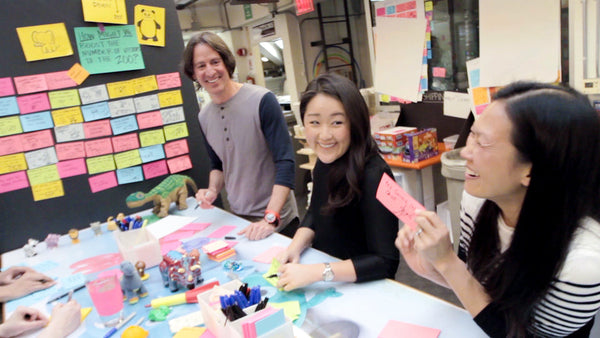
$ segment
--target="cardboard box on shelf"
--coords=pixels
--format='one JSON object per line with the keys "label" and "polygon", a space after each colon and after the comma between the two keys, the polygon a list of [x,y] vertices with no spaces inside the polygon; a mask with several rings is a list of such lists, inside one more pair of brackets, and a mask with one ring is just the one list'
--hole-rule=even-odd
{"label": "cardboard box on shelf", "polygon": [[436,128],[427,128],[422,130],[405,134],[406,140],[406,145],[403,153],[402,162],[415,163],[438,155],[438,151],[437,132]]}
{"label": "cardboard box on shelf", "polygon": [[384,158],[389,159],[398,160],[402,159],[406,143],[406,139],[405,135],[412,132],[416,132],[418,128],[412,127],[400,126],[389,129],[376,132],[374,135],[375,140]]}

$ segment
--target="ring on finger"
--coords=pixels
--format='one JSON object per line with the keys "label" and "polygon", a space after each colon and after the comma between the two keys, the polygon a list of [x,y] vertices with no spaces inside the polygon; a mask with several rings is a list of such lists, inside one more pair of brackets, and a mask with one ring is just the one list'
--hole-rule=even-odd
{"label": "ring on finger", "polygon": [[422,232],[423,232],[423,229],[421,228],[419,228],[417,232],[414,234],[420,237]]}

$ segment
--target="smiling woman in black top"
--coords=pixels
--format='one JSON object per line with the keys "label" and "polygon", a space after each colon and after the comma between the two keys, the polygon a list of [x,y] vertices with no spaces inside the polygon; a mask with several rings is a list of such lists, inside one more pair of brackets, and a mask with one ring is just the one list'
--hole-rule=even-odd
{"label": "smiling woman in black top", "polygon": [[[375,197],[379,181],[384,173],[392,175],[390,168],[378,154],[376,145],[370,133],[368,108],[356,86],[350,80],[334,74],[324,74],[313,80],[302,95],[300,107],[307,141],[318,157],[313,173],[313,191],[309,209],[289,247],[276,258],[282,263],[278,285],[289,291],[321,280],[359,282],[385,278],[393,278],[399,263],[399,254],[393,243],[398,227],[398,221]],[[315,248],[343,260],[342,261],[322,264],[299,264],[301,252],[311,245]]]}

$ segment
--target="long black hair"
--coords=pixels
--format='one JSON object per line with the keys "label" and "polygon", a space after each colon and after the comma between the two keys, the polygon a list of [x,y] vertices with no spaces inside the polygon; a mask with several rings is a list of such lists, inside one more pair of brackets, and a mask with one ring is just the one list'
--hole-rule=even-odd
{"label": "long black hair", "polygon": [[323,207],[322,212],[329,213],[336,209],[348,205],[354,198],[361,195],[360,183],[364,175],[364,167],[369,157],[377,153],[377,146],[371,135],[370,128],[369,111],[364,99],[355,84],[348,79],[334,73],[327,73],[319,76],[310,82],[301,97],[300,104],[300,112],[303,121],[308,103],[318,94],[327,95],[341,102],[350,123],[350,135],[351,139],[348,151],[341,157],[332,163],[329,171],[328,186],[329,195],[327,204]]}
{"label": "long black hair", "polygon": [[484,203],[477,219],[469,250],[467,263],[476,278],[481,282],[506,319],[510,336],[524,336],[532,318],[536,303],[546,294],[551,284],[563,265],[570,244],[583,219],[588,216],[600,221],[600,117],[586,97],[570,88],[546,84],[518,82],[499,90],[493,99],[503,101],[513,128],[511,138],[513,144],[518,151],[520,160],[531,164],[530,180],[510,245],[504,253],[500,253],[497,221],[501,211],[495,203],[488,200]]}

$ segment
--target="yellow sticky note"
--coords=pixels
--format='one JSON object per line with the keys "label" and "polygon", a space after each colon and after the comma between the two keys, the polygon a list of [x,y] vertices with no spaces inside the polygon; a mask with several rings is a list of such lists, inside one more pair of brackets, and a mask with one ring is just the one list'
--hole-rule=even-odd
{"label": "yellow sticky note", "polygon": [[433,5],[432,1],[426,1],[424,4],[425,8],[424,6],[425,11],[432,11],[433,9]]}
{"label": "yellow sticky note", "polygon": [[159,103],[161,108],[171,106],[177,105],[181,105],[183,102],[181,92],[180,90],[171,90],[173,91],[169,91],[158,93],[158,95]]}
{"label": "yellow sticky note", "polygon": [[124,81],[120,81],[116,82],[108,83],[106,85],[109,96],[111,99],[129,96],[133,96],[135,93],[133,84],[129,79]]}
{"label": "yellow sticky note", "polygon": [[83,7],[84,21],[91,22],[111,23],[120,24],[127,24],[127,13],[125,4],[125,0],[81,0],[82,6]]}
{"label": "yellow sticky note", "polygon": [[139,43],[145,45],[158,46],[165,47],[165,8],[142,5],[136,5],[134,8],[134,21]]}
{"label": "yellow sticky note", "polygon": [[283,309],[284,311],[285,316],[289,318],[293,321],[300,317],[301,311],[300,303],[297,301],[286,301],[288,302],[275,303],[269,302],[269,306],[280,309]]}
{"label": "yellow sticky note", "polygon": [[490,101],[489,93],[487,88],[483,87],[475,87],[477,88],[472,88],[473,102],[475,106],[477,106],[485,103],[489,103]]}
{"label": "yellow sticky note", "polygon": [[9,116],[11,117],[0,118],[0,136],[3,136],[16,134],[23,133],[23,131],[21,123],[19,116]]}
{"label": "yellow sticky note", "polygon": [[[263,278],[272,285],[276,287],[277,287],[277,283],[279,279],[278,275],[277,277],[278,270],[281,264],[280,263],[276,258],[273,258],[272,261],[271,265],[268,271],[264,274],[263,273]],[[274,277],[269,277],[272,276]]]}
{"label": "yellow sticky note", "polygon": [[174,338],[197,338],[204,334],[205,330],[206,332],[206,327],[185,327],[176,333],[173,337]]}
{"label": "yellow sticky note", "polygon": [[62,180],[57,181],[44,183],[37,185],[31,185],[34,201],[49,199],[57,197],[64,196],[64,190]]}
{"label": "yellow sticky note", "polygon": [[151,76],[147,76],[134,79],[131,80],[132,86],[133,84],[134,92],[137,94],[158,90],[158,86],[155,75],[149,75]]}
{"label": "yellow sticky note", "polygon": [[117,169],[115,167],[114,158],[112,154],[107,155],[90,158],[87,158],[86,161],[89,175],[105,172]]}
{"label": "yellow sticky note", "polygon": [[166,140],[168,141],[181,138],[186,137],[190,134],[188,134],[187,124],[184,122],[181,123],[173,124],[165,126],[164,128],[164,132]]}
{"label": "yellow sticky note", "polygon": [[75,63],[69,70],[67,74],[72,79],[79,85],[81,85],[87,78],[90,75],[88,71],[82,66],[79,63]]}
{"label": "yellow sticky note", "polygon": [[41,25],[35,26],[19,27],[16,29],[25,57],[28,62],[33,61],[60,57],[72,55],[73,51],[66,28],[64,23],[56,23],[54,24]]}
{"label": "yellow sticky note", "polygon": [[31,186],[55,181],[60,180],[60,178],[57,167],[54,163],[53,165],[50,165],[28,170],[27,175]]}
{"label": "yellow sticky note", "polygon": [[382,102],[386,102],[386,103],[390,102],[390,96],[386,94],[382,94],[380,95],[380,99]]}
{"label": "yellow sticky note", "polygon": [[83,322],[87,316],[91,313],[92,309],[91,307],[86,307],[88,308],[81,308],[81,321]]}
{"label": "yellow sticky note", "polygon": [[52,91],[48,93],[49,100],[52,108],[55,109],[59,108],[77,106],[81,104],[80,98],[79,97],[79,93],[77,89],[69,89],[63,90]]}
{"label": "yellow sticky note", "polygon": [[122,152],[114,155],[114,159],[116,164],[117,169],[127,168],[130,167],[141,164],[142,162],[138,149]]}
{"label": "yellow sticky note", "polygon": [[63,126],[78,123],[83,123],[83,117],[80,106],[75,106],[77,107],[73,107],[55,110],[51,113],[55,126]]}
{"label": "yellow sticky note", "polygon": [[16,154],[7,155],[3,156],[0,156],[0,174],[2,174],[19,171],[28,169],[26,159],[24,153],[18,153]]}
{"label": "yellow sticky note", "polygon": [[158,144],[163,144],[165,143],[165,139],[164,134],[162,129],[157,129],[159,130],[154,130],[142,132],[139,135],[139,136],[141,147],[145,147]]}

